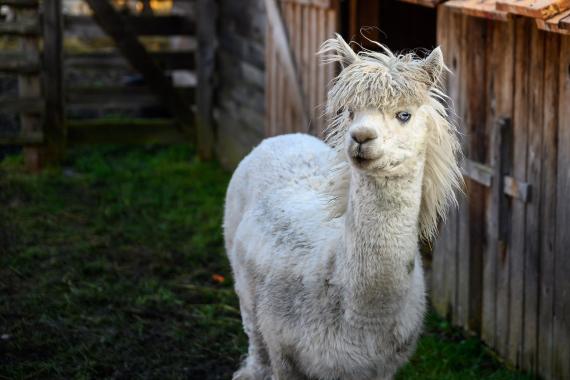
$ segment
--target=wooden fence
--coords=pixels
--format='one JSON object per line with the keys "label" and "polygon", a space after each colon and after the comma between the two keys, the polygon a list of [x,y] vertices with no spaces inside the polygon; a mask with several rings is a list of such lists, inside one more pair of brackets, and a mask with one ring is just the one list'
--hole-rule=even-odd
{"label": "wooden fence", "polygon": [[323,115],[328,84],[335,77],[335,69],[332,65],[322,66],[316,54],[322,42],[333,36],[338,29],[338,5],[336,1],[320,0],[267,0],[265,4],[268,12],[268,30],[266,44],[266,135],[271,136],[284,133],[302,132],[320,135],[325,125],[325,121]]}
{"label": "wooden fence", "polygon": [[454,323],[481,334],[482,338],[511,363],[550,379],[570,379],[570,218],[570,36],[544,32],[537,27],[535,20],[511,17],[500,11],[488,14],[485,20],[450,11],[458,1],[438,8],[438,40],[454,74],[449,77],[447,85],[465,136],[466,163],[464,167],[467,183],[466,196],[461,198],[459,209],[452,212],[435,246],[433,269],[433,302],[439,312],[450,317]]}
{"label": "wooden fence", "polygon": [[[26,161],[31,169],[39,169],[47,163],[60,159],[66,145],[83,143],[120,142],[154,142],[191,141],[195,139],[196,86],[205,89],[199,99],[202,105],[199,139],[203,142],[200,150],[203,156],[208,156],[212,148],[210,106],[207,101],[212,95],[206,90],[211,87],[213,48],[211,41],[202,40],[203,55],[197,57],[198,35],[207,33],[216,9],[206,0],[185,0],[185,12],[168,15],[124,15],[107,1],[86,0],[93,12],[93,16],[63,15],[61,1],[3,0],[0,5],[6,5],[15,10],[16,20],[0,22],[0,35],[19,36],[20,51],[0,54],[0,72],[17,74],[19,82],[19,97],[15,99],[6,97],[0,99],[0,111],[20,114],[20,132],[15,135],[0,135],[0,144],[24,145]],[[135,78],[130,84],[99,80],[115,70]],[[149,120],[132,118],[143,109],[153,109],[159,117]],[[88,50],[74,49],[73,38],[94,46],[98,44],[102,47]],[[173,75],[182,71],[186,74],[186,82],[182,87],[174,85]],[[170,36],[184,41],[182,48],[172,48]],[[126,112],[130,117],[126,120],[108,117]],[[198,11],[203,12],[202,22],[197,23],[195,15]],[[148,41],[150,37],[162,42]],[[196,67],[201,76],[196,76]]]}

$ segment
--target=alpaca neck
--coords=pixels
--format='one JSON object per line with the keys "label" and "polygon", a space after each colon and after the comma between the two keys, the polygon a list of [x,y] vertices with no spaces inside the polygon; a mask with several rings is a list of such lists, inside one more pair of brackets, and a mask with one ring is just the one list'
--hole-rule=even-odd
{"label": "alpaca neck", "polygon": [[421,179],[424,168],[418,168],[415,175],[405,178],[375,178],[353,170],[351,176],[350,190],[345,223],[345,250],[341,254],[338,270],[342,273],[343,284],[347,284],[345,295],[345,305],[349,314],[375,316],[380,311],[384,314],[396,311],[409,290],[416,257],[418,250],[418,218],[421,200]]}

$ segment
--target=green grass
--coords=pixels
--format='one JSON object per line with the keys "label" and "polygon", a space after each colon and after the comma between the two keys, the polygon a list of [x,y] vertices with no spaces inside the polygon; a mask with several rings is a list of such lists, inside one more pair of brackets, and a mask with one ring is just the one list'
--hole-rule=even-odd
{"label": "green grass", "polygon": [[[220,226],[224,193],[230,176],[215,163],[202,163],[195,159],[192,151],[185,147],[98,147],[73,151],[62,171],[49,171],[37,176],[22,174],[20,157],[6,159],[0,165],[0,379],[229,379],[246,350],[246,339],[242,331],[237,301],[231,286],[230,270],[224,252]],[[427,319],[427,330],[412,361],[400,372],[399,379],[524,379],[522,375],[508,371],[474,338],[467,339],[433,314]],[[223,283],[213,280],[215,274],[225,276]]]}

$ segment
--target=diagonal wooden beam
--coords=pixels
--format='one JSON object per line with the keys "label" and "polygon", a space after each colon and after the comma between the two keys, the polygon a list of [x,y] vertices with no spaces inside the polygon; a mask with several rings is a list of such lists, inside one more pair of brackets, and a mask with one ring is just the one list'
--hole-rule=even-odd
{"label": "diagonal wooden beam", "polygon": [[281,13],[275,0],[265,0],[266,9],[273,36],[274,43],[278,54],[283,64],[285,71],[293,90],[296,105],[302,119],[303,127],[309,126],[309,112],[305,96],[296,64],[290,47],[288,35]]}
{"label": "diagonal wooden beam", "polygon": [[146,49],[139,41],[135,32],[125,18],[110,4],[108,0],[85,0],[93,12],[93,16],[95,20],[107,35],[113,39],[118,49],[127,60],[131,66],[139,72],[143,76],[146,83],[149,87],[159,98],[162,103],[169,109],[180,124],[181,131],[193,141],[195,140],[194,126],[193,123],[194,118],[190,108],[190,104],[186,104],[178,94],[169,79],[164,75],[163,71],[156,63]]}

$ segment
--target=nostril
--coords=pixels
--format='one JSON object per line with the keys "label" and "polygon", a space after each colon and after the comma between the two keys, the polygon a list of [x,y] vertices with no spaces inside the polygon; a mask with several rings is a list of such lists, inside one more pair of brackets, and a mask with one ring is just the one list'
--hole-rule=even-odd
{"label": "nostril", "polygon": [[369,141],[377,138],[377,134],[374,129],[371,129],[368,128],[364,129],[358,129],[351,131],[351,138],[356,142],[360,144],[363,144]]}

